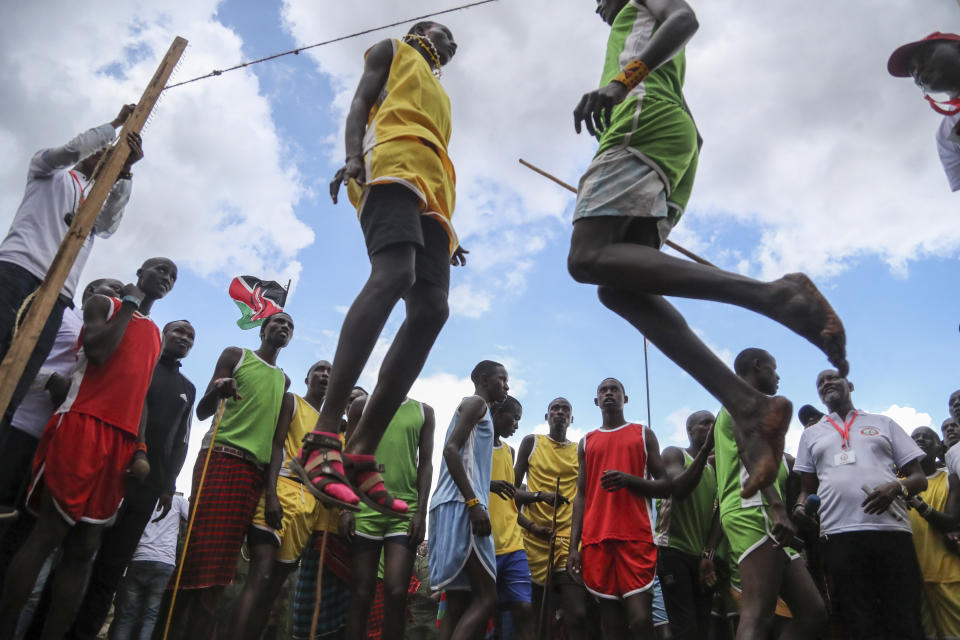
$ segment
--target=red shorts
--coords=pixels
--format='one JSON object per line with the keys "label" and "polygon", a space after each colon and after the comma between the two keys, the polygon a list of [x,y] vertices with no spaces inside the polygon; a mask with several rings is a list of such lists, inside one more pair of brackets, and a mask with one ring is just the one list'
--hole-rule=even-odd
{"label": "red shorts", "polygon": [[41,438],[34,458],[31,484],[27,499],[27,506],[34,514],[38,511],[43,490],[48,491],[61,515],[72,525],[80,521],[98,524],[109,523],[116,515],[126,491],[126,473],[136,449],[136,438],[127,432],[86,414],[70,412],[63,414],[53,414]]}
{"label": "red shorts", "polygon": [[608,599],[623,599],[651,588],[655,578],[657,559],[657,549],[653,542],[617,540],[606,540],[601,542],[582,546],[581,551],[582,579],[588,591],[598,597]]}

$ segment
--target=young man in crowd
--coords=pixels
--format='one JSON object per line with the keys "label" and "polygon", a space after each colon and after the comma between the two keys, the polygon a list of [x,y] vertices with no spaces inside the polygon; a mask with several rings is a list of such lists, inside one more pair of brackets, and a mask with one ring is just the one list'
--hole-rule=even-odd
{"label": "young man in crowd", "polygon": [[[951,191],[960,191],[960,34],[934,32],[921,40],[903,45],[893,52],[888,61],[888,71],[895,77],[910,77],[924,91],[925,97],[933,109],[944,116],[936,135],[938,153]],[[945,100],[939,101],[934,95],[945,95]]]}
{"label": "young man in crowd", "polygon": [[[196,509],[190,543],[186,553],[174,615],[180,623],[178,637],[207,638],[215,634],[215,611],[223,591],[235,578],[238,555],[265,485],[274,445],[274,437],[289,380],[276,362],[280,351],[292,338],[294,324],[289,314],[280,312],[265,318],[260,328],[260,346],[256,351],[230,346],[221,353],[205,393],[197,404],[196,415],[202,421],[217,414],[213,422],[219,421],[215,438],[212,430],[205,435],[194,467],[191,509]],[[269,522],[278,530],[281,526],[280,513],[274,511]],[[209,454],[209,461],[202,488],[199,481]]]}
{"label": "young man in crowd", "polygon": [[[856,640],[882,638],[909,640],[923,637],[920,619],[921,575],[913,545],[910,524],[894,500],[915,495],[926,489],[927,481],[919,461],[925,455],[896,422],[887,417],[856,410],[852,401],[853,385],[836,370],[824,370],[816,378],[817,390],[829,413],[823,420],[803,431],[794,468],[801,476],[802,490],[792,513],[796,522],[814,526],[804,508],[807,495],[817,493],[821,501],[819,530],[822,538],[826,569],[833,579],[833,600],[845,628],[845,637]],[[894,468],[898,468],[902,476],[898,479]]]}
{"label": "young man in crowd", "polygon": [[[327,515],[316,498],[304,488],[302,483],[286,464],[298,454],[304,436],[312,430],[325,394],[331,363],[321,359],[310,368],[305,379],[307,391],[303,397],[292,393],[286,394],[276,430],[264,489],[247,534],[247,544],[250,556],[250,567],[245,585],[234,609],[232,637],[243,639],[259,639],[267,625],[268,615],[284,583],[295,568],[315,526],[318,517]],[[281,527],[275,526],[278,515]]]}
{"label": "young man in crowd", "polygon": [[[330,188],[334,203],[341,184],[346,181],[351,201],[356,206],[371,263],[371,274],[343,321],[327,396],[313,437],[307,440],[297,464],[319,498],[338,505],[355,505],[359,498],[376,510],[389,514],[405,514],[409,506],[389,494],[380,478],[374,452],[388,425],[410,390],[447,318],[450,265],[466,263],[451,222],[455,197],[455,174],[446,150],[452,129],[449,100],[437,76],[458,49],[449,28],[434,22],[419,22],[401,40],[383,40],[369,49],[345,127],[346,163],[336,174]],[[344,450],[344,464],[323,444],[334,438],[351,389],[361,373],[395,304],[402,298],[407,315],[381,365],[379,377],[355,432]]]}
{"label": "young man in crowd", "polygon": [[930,427],[921,427],[914,430],[911,437],[925,455],[919,462],[927,479],[927,488],[908,501],[912,509],[909,514],[914,546],[923,578],[922,620],[924,633],[927,638],[960,638],[960,556],[949,551],[945,543],[945,535],[954,532],[960,524],[960,479],[937,466],[937,457],[942,446],[939,436]]}
{"label": "young man in crowd", "polygon": [[[576,494],[578,470],[577,444],[567,439],[567,431],[573,420],[571,403],[565,398],[559,397],[551,401],[544,416],[549,434],[531,434],[523,438],[518,449],[515,470],[515,485],[519,490],[526,477],[527,489],[535,499],[523,505],[519,520],[530,567],[533,603],[539,620],[543,614],[539,610],[544,601],[543,591],[546,585],[551,535],[555,535],[554,571],[550,579],[552,590],[560,596],[567,635],[572,640],[584,640],[586,636],[588,596],[582,584],[571,579],[566,570],[572,515],[572,501]],[[554,496],[558,477],[560,481],[560,496]],[[554,511],[556,503],[556,532],[552,531]]]}
{"label": "young man in crowd", "polygon": [[655,639],[652,609],[654,580],[656,575],[657,549],[653,541],[652,498],[664,498],[670,495],[670,483],[663,466],[656,437],[650,428],[626,421],[623,410],[628,398],[621,382],[613,377],[600,382],[594,403],[600,408],[603,420],[602,425],[584,437],[579,447],[579,470],[576,496],[574,500],[570,546],[567,568],[576,579],[581,579],[589,592],[599,599],[603,636],[607,640],[631,638]]}
{"label": "young man in crowd", "polygon": [[507,372],[501,364],[484,359],[470,372],[476,393],[461,400],[447,430],[437,486],[430,501],[429,535],[430,545],[430,586],[434,591],[446,590],[447,608],[440,626],[440,640],[465,640],[476,637],[484,630],[496,610],[496,559],[488,510],[494,436],[490,405],[504,400],[508,394]]}
{"label": "young man in crowd", "polygon": [[45,622],[44,638],[61,638],[75,616],[103,527],[113,522],[124,496],[129,476],[142,483],[149,472],[145,431],[148,416],[144,404],[154,369],[161,352],[161,332],[148,316],[154,303],[171,291],[177,277],[177,266],[167,258],[151,258],[137,272],[137,284],[124,285],[121,299],[95,296],[85,304],[80,353],[67,397],[46,427],[35,456],[28,508],[39,511],[38,522],[9,567],[0,604],[0,634],[10,634],[44,562],[58,545],[64,551],[53,583],[53,600]]}
{"label": "young man in crowd", "polygon": [[492,406],[494,439],[490,491],[489,513],[496,556],[497,569],[496,576],[499,611],[495,618],[500,631],[500,636],[504,638],[503,611],[509,612],[510,627],[516,640],[533,640],[535,624],[532,605],[531,575],[518,519],[517,503],[521,501],[519,494],[525,494],[526,499],[531,497],[528,492],[515,488],[514,455],[513,448],[501,440],[515,434],[522,415],[522,405],[513,397],[508,395],[504,401]]}
{"label": "young man in crowd", "polygon": [[[730,547],[730,559],[734,585],[740,587],[739,623],[737,630],[737,640],[758,640],[767,638],[774,629],[774,620],[781,594],[793,616],[784,632],[790,637],[815,637],[826,623],[826,611],[818,591],[799,553],[788,546],[796,531],[784,502],[788,470],[786,460],[782,461],[776,482],[762,489],[759,494],[749,498],[743,497],[743,486],[747,473],[743,465],[733,422],[725,406],[717,416],[714,433],[718,497],[721,523]],[[775,358],[763,349],[749,348],[742,351],[734,361],[734,371],[752,388],[768,396],[775,394],[779,385]]]}
{"label": "young man in crowd", "polygon": [[196,387],[180,372],[181,362],[194,346],[195,328],[186,320],[176,320],[166,324],[163,329],[162,352],[153,373],[146,399],[147,420],[145,430],[145,440],[150,471],[144,484],[132,486],[127,492],[116,522],[104,532],[101,548],[94,563],[87,589],[69,636],[77,640],[95,640],[107,616],[119,583],[149,521],[159,512],[163,517],[170,510],[178,476],[186,456]]}
{"label": "young man in crowd", "polygon": [[[115,120],[80,134],[62,146],[40,150],[31,158],[25,192],[7,234],[0,243],[0,280],[5,284],[0,290],[0,360],[4,357],[12,341],[16,318],[28,296],[39,288],[80,205],[104,150],[114,139],[115,134],[133,111],[135,104],[123,105]],[[71,307],[79,278],[93,245],[95,236],[106,238],[116,232],[131,192],[131,166],[143,157],[140,135],[130,131],[127,138],[130,154],[100,211],[91,235],[82,245],[27,364],[2,421],[4,431],[8,428],[8,422],[52,348],[65,308]]]}
{"label": "young man in crowd", "polygon": [[712,592],[700,587],[700,557],[709,536],[717,487],[716,470],[707,462],[713,450],[714,415],[708,411],[698,411],[687,417],[686,427],[689,443],[688,448],[666,447],[662,454],[665,471],[671,482],[671,495],[657,502],[657,523],[655,541],[658,547],[657,571],[662,588],[673,639],[678,640],[695,640],[708,634]]}
{"label": "young man in crowd", "polygon": [[767,397],[745,384],[698,338],[666,296],[711,300],[740,306],[764,315],[803,336],[825,352],[830,362],[846,374],[845,335],[841,320],[807,276],[794,273],[768,283],[664,254],[659,249],[680,217],[692,190],[700,139],[682,93],[685,65],[683,48],[698,28],[696,15],[684,0],[599,0],[596,11],[611,27],[600,88],[584,95],[573,114],[577,132],[584,122],[590,135],[598,135],[599,149],[579,184],[568,263],[569,272],[577,282],[597,285],[601,302],[629,322],[732,412],[750,479],[744,486],[747,497],[775,481],[792,412],[791,403],[784,397]]}
{"label": "young man in crowd", "polygon": [[[383,605],[382,639],[399,640],[404,637],[407,597],[417,549],[426,535],[427,501],[432,480],[435,415],[431,406],[408,397],[397,411],[377,448],[376,458],[385,464],[383,475],[385,485],[390,494],[410,505],[411,518],[378,512],[363,503],[358,513],[345,512],[340,521],[352,539],[352,585],[347,621],[347,640],[363,640],[368,637],[368,619],[375,596],[382,559]],[[368,398],[362,395],[352,402],[348,411],[348,442],[361,418]]]}

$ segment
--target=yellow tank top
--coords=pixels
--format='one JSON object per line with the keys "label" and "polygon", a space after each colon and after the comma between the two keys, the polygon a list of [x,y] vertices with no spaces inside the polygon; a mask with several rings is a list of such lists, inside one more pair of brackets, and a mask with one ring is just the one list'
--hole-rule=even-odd
{"label": "yellow tank top", "polygon": [[[556,488],[556,479],[560,477],[560,493],[571,501],[566,504],[561,504],[557,513],[558,536],[569,537],[572,518],[572,503],[575,496],[578,471],[577,442],[557,443],[546,435],[537,434],[533,451],[528,460],[527,483],[528,490],[532,492],[540,491],[553,492]],[[524,506],[524,515],[537,524],[548,526],[552,524],[553,506],[539,501]]]}
{"label": "yellow tank top", "polygon": [[422,214],[437,219],[449,233],[451,254],[458,244],[451,221],[455,204],[455,170],[447,154],[452,122],[449,98],[427,62],[417,49],[400,40],[391,40],[394,53],[385,87],[370,112],[363,143],[367,187],[361,187],[351,180],[348,186],[348,195],[359,213],[362,209],[369,184],[398,183],[412,190],[420,198]]}
{"label": "yellow tank top", "polygon": [[[291,459],[296,458],[300,450],[304,436],[314,429],[320,413],[304,399],[297,394],[293,394],[295,401],[294,414],[291,421],[285,443],[284,458],[280,471],[280,475],[299,481],[298,476],[290,470],[288,464]],[[323,503],[318,503],[314,530],[336,533],[339,509],[328,509]]]}
{"label": "yellow tank top", "polygon": [[[922,517],[912,508],[909,513],[915,547],[924,582],[960,582],[960,557],[947,550],[943,540],[943,534],[934,528]],[[928,488],[918,495],[933,508],[942,511],[946,508],[948,493],[948,474],[943,470],[939,470],[932,476],[928,477]]]}
{"label": "yellow tank top", "polygon": [[[495,545],[496,555],[501,555],[519,550],[524,548],[520,526],[517,521],[519,515],[514,499],[505,500],[497,494],[491,493],[489,501],[489,513]],[[492,460],[491,481],[500,480],[505,480],[513,484],[514,480],[513,457],[512,452],[506,444],[501,443],[500,446],[494,446]]]}

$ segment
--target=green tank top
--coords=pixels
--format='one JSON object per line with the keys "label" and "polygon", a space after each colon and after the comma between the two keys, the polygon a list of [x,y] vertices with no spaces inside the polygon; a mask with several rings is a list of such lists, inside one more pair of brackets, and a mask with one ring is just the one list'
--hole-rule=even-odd
{"label": "green tank top", "polygon": [[[714,498],[717,494],[717,480],[715,470],[708,464],[704,469],[700,480],[693,492],[680,501],[673,497],[657,500],[657,511],[658,515],[655,539],[657,546],[668,547],[695,556],[699,556],[709,535]],[[684,450],[684,469],[688,468],[694,459]]]}
{"label": "green tank top", "polygon": [[[748,474],[742,464],[733,431],[733,421],[726,409],[721,408],[715,423],[715,453],[718,497],[721,517],[727,513],[739,509],[766,506],[760,491],[750,498],[742,498],[740,494],[743,484],[748,480]],[[783,500],[789,470],[785,461],[781,465],[774,485]]]}
{"label": "green tank top", "polygon": [[[257,463],[265,465],[270,461],[273,439],[285,390],[285,375],[278,366],[267,364],[249,349],[244,349],[242,357],[233,374],[241,400],[227,399],[214,444],[238,448],[249,453]],[[205,445],[210,439],[205,438]]]}
{"label": "green tank top", "polygon": [[[377,461],[385,466],[382,475],[385,486],[395,498],[402,499],[410,506],[411,514],[416,511],[418,498],[417,487],[417,472],[420,434],[424,419],[423,407],[419,401],[408,398],[397,411],[388,426],[375,452]],[[360,504],[363,511],[370,510],[365,504]]]}
{"label": "green tank top", "polygon": [[[628,94],[627,98],[613,109],[610,125],[598,136],[598,154],[615,147],[631,147],[657,172],[667,187],[667,200],[682,213],[691,194],[692,180],[680,180],[695,165],[698,154],[696,127],[685,106],[682,90],[685,72],[685,53],[681,51],[672,58],[651,72],[645,80]],[[616,17],[610,31],[600,86],[605,86],[617,76],[628,61],[636,59],[660,25],[649,10],[642,4],[632,1],[626,4]]]}

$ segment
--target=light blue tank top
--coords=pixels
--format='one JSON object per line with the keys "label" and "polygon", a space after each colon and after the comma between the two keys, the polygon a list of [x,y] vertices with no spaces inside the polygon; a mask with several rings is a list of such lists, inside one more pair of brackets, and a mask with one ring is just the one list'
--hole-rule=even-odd
{"label": "light blue tank top", "polygon": [[[488,407],[483,416],[469,435],[459,452],[469,481],[477,498],[484,507],[488,508],[491,474],[494,436],[492,419]],[[450,474],[445,461],[441,456],[441,466],[436,487],[430,502],[430,508],[449,502],[465,502],[465,499]],[[444,441],[444,445],[448,441],[459,416],[459,407],[450,422]]]}

